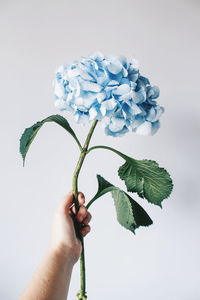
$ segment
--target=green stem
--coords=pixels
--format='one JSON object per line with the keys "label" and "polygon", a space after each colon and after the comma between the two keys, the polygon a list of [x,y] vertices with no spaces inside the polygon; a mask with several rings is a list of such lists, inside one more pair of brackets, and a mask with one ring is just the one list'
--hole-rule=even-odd
{"label": "green stem", "polygon": [[130,159],[130,158],[121,152],[115,149],[108,146],[100,145],[96,145],[98,146],[94,146],[88,149],[87,154],[91,151],[97,149],[106,149],[111,151],[117,154],[122,157],[122,158],[126,160]]}
{"label": "green stem", "polygon": [[[73,177],[72,186],[74,197],[74,201],[76,213],[77,214],[79,209],[78,194],[78,177],[85,158],[86,157],[90,141],[93,133],[98,121],[96,119],[92,124],[92,125],[89,131],[83,147],[74,172]],[[77,296],[79,300],[83,300],[87,299],[86,292],[86,286],[85,267],[85,262],[84,245],[84,241],[82,236],[77,232],[82,244],[82,251],[80,259],[80,291],[77,295]]]}

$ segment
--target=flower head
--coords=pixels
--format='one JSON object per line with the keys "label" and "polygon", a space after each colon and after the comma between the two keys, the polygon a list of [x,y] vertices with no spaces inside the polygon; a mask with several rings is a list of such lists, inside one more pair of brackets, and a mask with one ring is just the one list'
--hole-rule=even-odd
{"label": "flower head", "polygon": [[137,61],[134,59],[128,59],[123,56],[104,56],[102,53],[96,52],[89,56],[73,63],[70,65],[63,65],[59,67],[55,74],[54,84],[55,92],[55,104],[58,109],[62,111],[72,111],[78,123],[85,124],[93,120],[100,120],[107,135],[116,136],[121,136],[130,130],[143,135],[151,135],[157,132],[160,125],[159,119],[164,110],[163,107],[159,106],[155,100],[159,95],[159,88],[155,86],[151,86],[148,79],[140,75]]}

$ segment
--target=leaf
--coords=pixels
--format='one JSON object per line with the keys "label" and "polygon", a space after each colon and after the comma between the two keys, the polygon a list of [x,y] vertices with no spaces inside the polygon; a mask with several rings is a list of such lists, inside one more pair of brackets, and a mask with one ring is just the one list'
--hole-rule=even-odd
{"label": "leaf", "polygon": [[26,155],[30,146],[34,139],[37,134],[37,133],[44,123],[49,122],[54,122],[61,126],[62,127],[69,133],[71,134],[76,141],[80,149],[82,149],[81,145],[73,130],[70,126],[67,120],[63,117],[59,115],[51,115],[43,120],[36,123],[30,127],[25,129],[25,130],[22,135],[20,141],[20,152],[22,156],[23,160],[23,165],[25,162]]}
{"label": "leaf", "polygon": [[92,203],[100,197],[105,194],[109,192],[111,192],[113,197],[116,210],[117,214],[117,219],[120,224],[121,225],[134,233],[135,229],[139,227],[140,226],[148,226],[152,224],[153,222],[143,208],[134,200],[127,194],[123,191],[118,188],[107,181],[101,176],[97,174],[98,186],[98,190],[96,194],[90,201],[86,206],[88,209]]}
{"label": "leaf", "polygon": [[104,195],[105,194],[109,192],[111,192],[116,189],[119,189],[104,179],[101,175],[97,175],[98,185],[98,190],[96,194],[95,195],[86,206],[88,209],[92,203],[97,199]]}
{"label": "leaf", "polygon": [[133,192],[137,192],[140,197],[145,198],[151,203],[162,207],[161,203],[164,199],[168,198],[173,188],[173,184],[171,178],[169,174],[165,169],[160,167],[156,161],[150,160],[136,160],[129,157],[123,165],[119,168],[118,173],[120,178],[125,181],[126,186],[128,191]]}
{"label": "leaf", "polygon": [[120,224],[127,229],[133,232],[134,233],[136,228],[140,226],[148,226],[152,224],[153,223],[151,219],[143,208],[134,200],[126,193],[119,189],[111,192],[114,200],[115,205],[117,214],[117,219]]}
{"label": "leaf", "polygon": [[165,169],[160,167],[156,161],[150,160],[137,160],[130,157],[124,154],[113,148],[106,146],[94,146],[89,149],[88,152],[95,149],[106,149],[111,151],[117,154],[121,157],[126,161],[119,169],[118,172],[120,178],[125,181],[126,186],[128,191],[133,192],[137,192],[141,198],[146,198],[149,202],[162,207],[161,203],[164,199],[168,198],[172,191],[173,187],[173,183],[169,173]]}

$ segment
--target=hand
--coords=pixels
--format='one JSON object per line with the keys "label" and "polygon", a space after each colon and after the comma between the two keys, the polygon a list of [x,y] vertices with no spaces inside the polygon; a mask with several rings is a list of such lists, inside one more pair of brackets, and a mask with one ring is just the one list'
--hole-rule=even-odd
{"label": "hand", "polygon": [[[64,199],[61,203],[56,210],[53,223],[52,230],[52,237],[51,248],[57,251],[63,255],[71,256],[72,262],[75,263],[77,262],[80,256],[82,249],[81,240],[77,238],[74,226],[74,223],[72,219],[72,212],[75,213],[75,208],[73,205],[73,194],[71,191]],[[78,222],[84,225],[81,229],[80,232],[81,235],[84,236],[91,230],[90,225],[88,225],[91,219],[91,214],[87,210],[87,209],[83,204],[85,203],[85,199],[84,194],[80,192],[78,195],[78,199],[80,206],[76,219]]]}

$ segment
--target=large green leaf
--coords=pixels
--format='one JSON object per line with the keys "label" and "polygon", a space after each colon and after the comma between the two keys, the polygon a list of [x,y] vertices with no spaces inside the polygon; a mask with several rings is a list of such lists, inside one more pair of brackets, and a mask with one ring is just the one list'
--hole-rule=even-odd
{"label": "large green leaf", "polygon": [[107,181],[101,176],[97,174],[98,186],[98,190],[96,194],[90,201],[86,206],[88,209],[92,203],[100,197],[105,194],[109,192],[111,192],[113,197],[117,215],[117,219],[120,224],[127,229],[133,232],[134,234],[135,229],[139,227],[140,226],[148,226],[152,224],[153,223],[151,219],[142,207],[126,193],[118,188]]}
{"label": "large green leaf", "polygon": [[61,126],[62,127],[69,133],[71,134],[76,141],[80,149],[82,148],[80,143],[73,130],[66,119],[63,117],[59,115],[52,115],[36,123],[30,127],[25,129],[25,130],[22,135],[20,141],[20,152],[22,156],[23,160],[23,164],[25,161],[26,155],[30,146],[34,139],[37,134],[37,133],[44,123],[49,122],[54,122]]}
{"label": "large green leaf", "polygon": [[150,160],[137,160],[129,158],[123,165],[119,168],[118,173],[121,179],[124,180],[128,191],[137,192],[140,197],[145,198],[150,202],[161,207],[161,203],[164,199],[168,198],[172,190],[173,186],[172,181],[168,172],[163,168],[159,167],[158,163],[154,161]]}
{"label": "large green leaf", "polygon": [[119,168],[118,173],[121,179],[124,180],[128,191],[133,192],[137,192],[140,197],[145,198],[151,203],[162,207],[161,203],[164,199],[168,198],[172,191],[173,187],[173,183],[169,173],[165,169],[160,167],[156,161],[150,160],[137,160],[130,157],[110,147],[104,146],[94,146],[89,149],[88,152],[94,149],[106,149],[112,151],[122,157],[126,162]]}

